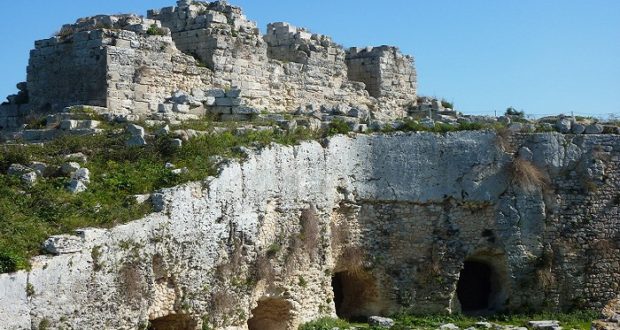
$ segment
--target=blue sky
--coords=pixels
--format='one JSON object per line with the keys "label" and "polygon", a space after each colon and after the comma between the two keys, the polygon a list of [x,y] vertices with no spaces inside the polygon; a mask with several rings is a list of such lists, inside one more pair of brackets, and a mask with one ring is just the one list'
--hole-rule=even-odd
{"label": "blue sky", "polygon": [[[232,0],[231,3],[243,7],[248,17],[256,21],[263,31],[268,22],[286,21],[332,37],[345,47],[388,44],[399,46],[403,52],[415,56],[418,75],[419,94],[442,97],[454,102],[459,110],[468,113],[483,113],[503,112],[509,105],[535,115],[565,113],[604,115],[613,113],[620,117],[620,0],[391,0],[386,1],[366,0],[309,1],[285,0]],[[173,5],[175,0],[125,1],[115,0],[98,1],[70,0],[31,0],[27,2],[3,1],[0,5],[0,74],[0,97],[16,92],[15,83],[25,80],[28,54],[35,40],[50,37],[62,24],[72,22],[79,17],[105,13],[109,14],[131,12],[145,15],[147,9]]]}

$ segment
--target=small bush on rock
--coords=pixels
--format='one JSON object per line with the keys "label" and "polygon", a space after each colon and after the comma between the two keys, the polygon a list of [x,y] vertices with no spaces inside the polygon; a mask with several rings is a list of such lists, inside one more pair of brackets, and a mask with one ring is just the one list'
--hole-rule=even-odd
{"label": "small bush on rock", "polygon": [[524,111],[519,111],[512,107],[508,107],[505,113],[505,115],[509,116],[513,116],[521,118],[524,118],[525,116],[525,115]]}
{"label": "small bush on rock", "polygon": [[166,31],[162,28],[158,27],[156,24],[152,24],[147,30],[146,32],[148,35],[155,36],[164,36],[166,35]]}
{"label": "small bush on rock", "polygon": [[340,119],[335,119],[330,122],[328,131],[328,135],[345,134],[349,133],[351,130],[349,126],[344,120]]}
{"label": "small bush on rock", "polygon": [[525,191],[532,192],[543,187],[547,181],[546,175],[537,167],[531,162],[524,159],[518,158],[513,161],[512,166],[512,175],[513,181]]}
{"label": "small bush on rock", "polygon": [[442,99],[441,102],[442,107],[450,109],[454,109],[454,107],[453,103],[448,101],[444,99]]}

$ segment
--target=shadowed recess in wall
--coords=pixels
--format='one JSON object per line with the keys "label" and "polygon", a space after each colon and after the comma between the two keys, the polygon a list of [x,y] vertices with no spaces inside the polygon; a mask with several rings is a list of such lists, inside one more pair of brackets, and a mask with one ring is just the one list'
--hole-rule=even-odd
{"label": "shadowed recess in wall", "polygon": [[376,286],[372,278],[367,274],[360,272],[355,272],[343,271],[335,274],[332,278],[332,286],[334,293],[334,302],[337,315],[341,318],[351,321],[358,321],[365,322],[369,316],[378,314],[378,303],[377,299],[378,293]]}
{"label": "shadowed recess in wall", "polygon": [[252,310],[252,318],[248,320],[248,330],[286,330],[291,328],[289,326],[292,320],[291,309],[291,305],[288,301],[281,299],[268,299],[259,301],[258,306]]}
{"label": "shadowed recess in wall", "polygon": [[457,287],[457,294],[461,307],[462,312],[471,315],[482,315],[491,314],[502,309],[505,293],[499,274],[495,268],[489,263],[479,260],[469,260],[464,263],[464,267],[461,271]]}
{"label": "shadowed recess in wall", "polygon": [[148,330],[189,330],[196,329],[197,323],[193,320],[187,315],[181,314],[175,314],[151,320],[149,325]]}

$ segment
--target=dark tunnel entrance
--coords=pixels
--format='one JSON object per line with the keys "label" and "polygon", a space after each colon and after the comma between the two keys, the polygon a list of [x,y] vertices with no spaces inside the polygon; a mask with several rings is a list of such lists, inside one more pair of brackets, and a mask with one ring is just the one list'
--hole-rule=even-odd
{"label": "dark tunnel entrance", "polygon": [[332,286],[334,294],[334,300],[336,312],[337,316],[342,318],[342,305],[344,298],[342,278],[342,273],[336,273],[332,278]]}
{"label": "dark tunnel entrance", "polygon": [[[505,271],[502,267],[502,262],[498,263],[499,260],[481,260],[477,258],[476,260],[469,260],[465,261],[463,269],[461,270],[459,279],[457,285],[457,296],[463,313],[471,315],[481,315],[490,314],[502,310],[507,299],[506,284],[507,275]],[[500,269],[495,268],[500,265]]]}
{"label": "dark tunnel entrance", "polygon": [[492,268],[490,266],[484,263],[475,261],[466,261],[463,270],[461,271],[459,280],[457,286],[457,295],[463,312],[472,312],[488,310],[490,306]]}
{"label": "dark tunnel entrance", "polygon": [[332,279],[332,287],[334,295],[334,301],[337,317],[355,322],[366,322],[369,316],[380,314],[381,305],[378,299],[378,293],[376,285],[373,278],[369,274],[345,271],[335,273]]}

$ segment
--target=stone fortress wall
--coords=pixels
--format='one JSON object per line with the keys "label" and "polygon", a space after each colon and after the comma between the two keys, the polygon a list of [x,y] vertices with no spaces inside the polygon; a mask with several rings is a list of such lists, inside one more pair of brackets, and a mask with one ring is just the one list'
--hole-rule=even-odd
{"label": "stone fortress wall", "polygon": [[[0,323],[7,329],[35,328],[45,320],[55,328],[136,329],[150,321],[155,328],[200,329],[205,322],[213,329],[296,329],[297,324],[327,315],[351,318],[393,314],[402,309],[419,313],[477,312],[600,309],[619,294],[620,263],[619,188],[620,139],[613,135],[564,135],[555,133],[515,135],[500,146],[496,133],[480,131],[439,134],[425,133],[343,136],[332,138],[325,147],[314,141],[291,147],[274,145],[251,153],[245,162],[224,164],[220,176],[154,193],[152,197],[160,212],[112,229],[84,229],[75,234],[52,237],[44,245],[51,254],[34,258],[32,270],[0,275]],[[514,170],[516,160],[528,160],[552,179],[543,186],[520,186]],[[467,291],[472,286],[480,291]]]}
{"label": "stone fortress wall", "polygon": [[[299,109],[317,109],[345,104],[372,113],[379,118],[404,117],[408,106],[416,102],[416,79],[412,57],[401,55],[397,48],[384,46],[361,51],[355,48],[346,51],[326,36],[314,34],[286,23],[269,23],[265,37],[261,35],[255,23],[248,20],[239,8],[220,1],[210,3],[180,0],[177,6],[148,11],[148,18],[131,15],[100,16],[85,18],[64,26],[57,36],[36,42],[30,58],[26,85],[22,86],[30,97],[22,105],[11,102],[0,107],[0,128],[17,128],[23,124],[27,115],[57,113],[67,106],[86,105],[105,107],[110,112],[134,117],[162,119],[176,117],[181,119],[211,113],[234,115],[263,112],[293,112]],[[207,97],[232,89],[238,90],[240,99],[232,104],[212,104]],[[187,93],[192,99],[189,106],[165,106],[177,92]],[[250,107],[233,114],[234,106]]]}
{"label": "stone fortress wall", "polygon": [[100,16],[81,19],[74,24],[63,26],[59,35],[46,40],[36,42],[30,58],[28,70],[28,88],[32,110],[46,112],[59,112],[65,107],[73,105],[87,105],[107,107],[110,112],[143,115],[157,112],[161,103],[170,96],[172,90],[191,90],[196,87],[203,87],[202,74],[208,78],[208,72],[197,67],[194,59],[184,55],[175,48],[172,38],[168,35],[150,35],[146,32],[154,23],[157,27],[158,22],[133,15],[121,15],[117,16]]}

